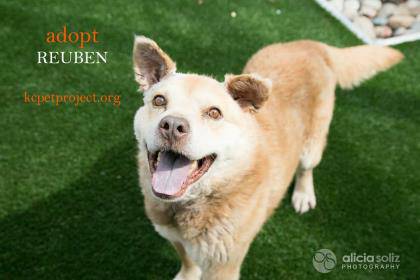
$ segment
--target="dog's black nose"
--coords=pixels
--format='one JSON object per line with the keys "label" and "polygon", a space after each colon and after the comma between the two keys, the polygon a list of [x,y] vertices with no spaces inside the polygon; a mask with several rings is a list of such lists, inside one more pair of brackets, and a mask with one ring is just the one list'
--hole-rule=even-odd
{"label": "dog's black nose", "polygon": [[171,142],[178,141],[182,140],[182,139],[186,138],[190,130],[188,121],[185,119],[180,117],[170,116],[166,116],[160,121],[159,125],[159,129],[160,133],[163,137]]}

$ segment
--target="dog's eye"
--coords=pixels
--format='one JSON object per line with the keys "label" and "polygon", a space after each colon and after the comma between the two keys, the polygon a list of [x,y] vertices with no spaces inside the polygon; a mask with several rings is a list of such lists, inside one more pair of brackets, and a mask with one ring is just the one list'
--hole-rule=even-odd
{"label": "dog's eye", "polygon": [[216,119],[216,120],[221,118],[222,117],[222,113],[221,112],[218,108],[214,107],[211,107],[208,111],[207,113],[210,118],[215,119]]}
{"label": "dog's eye", "polygon": [[153,105],[155,106],[159,106],[157,107],[163,106],[167,104],[165,97],[164,97],[161,95],[156,95],[153,99]]}

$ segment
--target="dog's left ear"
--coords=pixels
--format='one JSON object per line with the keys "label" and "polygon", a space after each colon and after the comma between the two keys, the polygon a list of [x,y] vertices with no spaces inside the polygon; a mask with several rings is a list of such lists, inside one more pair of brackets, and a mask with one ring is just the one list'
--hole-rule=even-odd
{"label": "dog's left ear", "polygon": [[268,99],[272,84],[271,80],[262,78],[257,75],[253,74],[244,74],[240,75],[225,75],[225,85],[227,90],[231,95],[239,104],[244,110],[255,111],[262,107],[263,103]]}
{"label": "dog's left ear", "polygon": [[176,65],[166,53],[162,51],[156,43],[152,40],[143,36],[136,36],[135,39],[133,51],[133,60],[135,76],[135,80],[140,84],[140,90],[145,91],[153,85],[169,74],[176,72]]}

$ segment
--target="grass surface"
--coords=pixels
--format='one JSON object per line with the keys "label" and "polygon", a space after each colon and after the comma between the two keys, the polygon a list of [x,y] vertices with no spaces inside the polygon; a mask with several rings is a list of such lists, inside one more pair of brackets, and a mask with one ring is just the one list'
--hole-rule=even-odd
{"label": "grass surface", "polygon": [[[264,45],[274,42],[308,38],[343,47],[359,44],[358,40],[311,1],[205,1],[203,5],[197,5],[196,1],[133,1],[119,0],[102,3],[95,1],[12,1],[0,0],[0,90],[2,97],[0,116],[0,279],[171,279],[179,268],[179,261],[170,244],[158,236],[145,216],[137,180],[135,156],[136,151],[132,128],[133,115],[142,102],[133,79],[131,57],[133,34],[143,34],[155,39],[177,62],[179,71],[210,74],[219,79],[226,73],[239,73],[248,57]],[[350,92],[337,91],[337,104],[324,159],[314,173],[318,205],[316,209],[302,216],[295,214],[290,203],[290,193],[253,243],[242,269],[242,279],[413,279],[420,274],[419,264],[420,202],[419,192],[420,128],[420,44],[416,42],[397,47],[407,56],[403,63]],[[74,30],[87,31],[95,27],[100,33],[101,44],[86,49],[110,52],[108,65],[36,65],[36,50],[78,50],[70,46],[51,47],[42,42],[47,31],[59,31],[64,24]],[[401,256],[400,270],[394,271],[343,271],[337,268],[327,275],[318,273],[312,266],[312,254],[320,248],[330,248],[339,258],[350,253],[386,254],[393,252]],[[23,104],[23,90],[38,93],[114,92],[123,96],[120,108],[102,104],[63,105],[59,106]],[[236,11],[237,18],[230,17],[230,11]],[[281,8],[281,16],[274,12]]]}

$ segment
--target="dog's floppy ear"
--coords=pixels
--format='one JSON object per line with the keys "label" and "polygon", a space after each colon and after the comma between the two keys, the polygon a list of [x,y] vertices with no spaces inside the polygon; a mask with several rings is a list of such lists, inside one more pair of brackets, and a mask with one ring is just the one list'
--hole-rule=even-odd
{"label": "dog's floppy ear", "polygon": [[167,75],[175,72],[176,68],[175,64],[167,54],[161,50],[157,44],[152,40],[143,36],[135,36],[135,39],[133,51],[133,60],[135,76],[135,80],[140,84],[140,90],[145,91],[148,89],[154,84],[158,82]]}
{"label": "dog's floppy ear", "polygon": [[225,84],[226,88],[229,93],[239,104],[244,110],[253,111],[258,110],[264,103],[268,98],[269,94],[271,90],[271,80],[262,78],[257,75],[253,74],[244,74],[240,75],[225,75]]}

